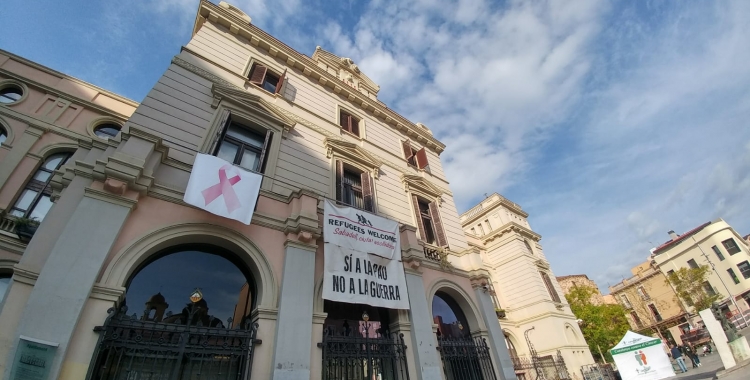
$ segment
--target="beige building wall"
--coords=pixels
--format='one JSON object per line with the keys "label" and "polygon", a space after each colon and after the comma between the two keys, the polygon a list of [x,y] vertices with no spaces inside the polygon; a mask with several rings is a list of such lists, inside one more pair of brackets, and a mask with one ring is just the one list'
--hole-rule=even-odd
{"label": "beige building wall", "polygon": [[[249,17],[230,5],[201,1],[191,40],[174,59],[140,104],[9,54],[0,50],[0,86],[7,82],[24,88],[25,97],[14,104],[0,106],[0,122],[10,135],[0,148],[0,216],[0,274],[13,273],[12,282],[0,309],[0,373],[8,374],[7,361],[21,333],[31,331],[59,344],[51,376],[60,379],[84,379],[99,339],[93,328],[102,324],[110,307],[123,300],[129,280],[139,267],[168,247],[184,244],[209,243],[231,251],[259,283],[252,318],[259,323],[264,343],[254,349],[253,378],[284,377],[272,361],[296,350],[309,365],[286,361],[305,368],[292,370],[315,379],[321,372],[321,339],[326,315],[321,294],[323,259],[320,219],[323,198],[336,198],[336,160],[341,160],[369,175],[373,183],[375,213],[401,222],[402,253],[413,309],[392,312],[392,331],[404,334],[409,346],[411,379],[424,370],[441,371],[431,316],[431,303],[438,290],[454,298],[464,314],[473,337],[488,338],[496,374],[508,368],[500,330],[485,289],[492,269],[506,260],[519,269],[514,281],[503,283],[504,297],[525,306],[509,310],[520,324],[507,330],[514,339],[524,339],[520,328],[535,325],[540,354],[555,354],[555,347],[547,346],[541,338],[563,330],[568,341],[563,356],[590,358],[575,322],[538,318],[549,315],[569,316],[564,303],[551,301],[542,280],[519,282],[549,269],[536,235],[525,227],[536,253],[517,261],[513,257],[526,247],[497,230],[485,242],[493,248],[485,252],[469,244],[439,158],[445,147],[426,126],[408,120],[377,100],[378,87],[349,60],[317,48],[310,57],[295,51],[252,24]],[[228,111],[240,121],[260,125],[272,133],[257,209],[249,226],[188,206],[182,201],[196,153],[211,153],[223,130],[222,117]],[[7,213],[44,157],[61,150],[74,152],[71,160],[52,174],[55,204],[30,243],[21,242]],[[415,194],[437,206],[433,220],[445,238],[444,244],[424,242],[413,200]],[[252,67],[259,62],[286,79],[277,93],[265,90],[248,79]],[[103,121],[122,125],[121,133],[110,140],[97,137],[93,131]],[[57,310],[68,314],[46,326],[39,320],[49,299],[57,303]],[[359,137],[342,129],[339,120],[342,110],[360,119]],[[404,154],[405,144],[423,153],[421,169],[409,164]],[[497,217],[509,226],[525,224],[525,218],[509,214]],[[308,341],[294,341],[294,347],[279,348],[299,331]],[[87,265],[73,265],[67,260],[79,260]],[[482,255],[495,265],[486,266]],[[54,293],[69,288],[71,293]]]}
{"label": "beige building wall", "polygon": [[596,292],[590,296],[590,301],[592,305],[600,305],[604,303],[604,299],[598,287],[594,281],[589,279],[584,273],[580,275],[570,275],[557,277],[557,280],[563,292],[563,295],[568,295],[572,288],[579,286],[593,288]]}
{"label": "beige building wall", "polygon": [[[717,219],[697,227],[681,235],[672,233],[669,240],[653,250],[652,258],[658,269],[664,274],[694,265],[709,265],[708,259],[714,264],[715,270],[709,270],[708,282],[713,290],[723,295],[731,311],[736,312],[736,307],[729,300],[730,295],[742,311],[750,309],[750,249],[745,240],[727,223],[722,219]],[[698,311],[688,308],[691,313],[697,313]]]}
{"label": "beige building wall", "polygon": [[632,330],[636,332],[652,331],[652,335],[670,339],[681,344],[680,336],[682,332],[679,328],[689,322],[689,317],[674,290],[669,284],[664,274],[659,271],[651,261],[647,261],[631,269],[632,277],[610,287],[609,291],[616,301],[626,309],[626,315]]}
{"label": "beige building wall", "polygon": [[[581,366],[595,363],[576,320],[565,299],[563,290],[554,275],[540,243],[541,236],[532,231],[527,220],[528,214],[518,205],[495,193],[461,215],[461,221],[470,245],[480,252],[481,265],[490,272],[499,307],[505,311],[505,317],[500,320],[508,338],[520,357],[529,357],[530,351],[524,336],[526,331],[539,356],[554,355],[559,351],[563,357],[570,373],[578,373]],[[550,288],[546,285],[542,276],[548,277]]]}

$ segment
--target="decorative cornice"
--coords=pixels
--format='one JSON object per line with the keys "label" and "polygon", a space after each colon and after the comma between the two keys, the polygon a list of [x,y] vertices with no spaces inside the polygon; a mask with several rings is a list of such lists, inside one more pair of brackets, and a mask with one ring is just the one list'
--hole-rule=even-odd
{"label": "decorative cornice", "polygon": [[401,180],[404,185],[405,192],[412,192],[416,191],[428,195],[434,199],[440,204],[442,203],[443,190],[434,185],[421,176],[412,175],[406,174],[402,174]]}
{"label": "decorative cornice", "polygon": [[196,74],[215,83],[221,84],[221,85],[244,91],[244,89],[204,69],[200,67],[186,61],[178,56],[172,58],[172,63]]}
{"label": "decorative cornice", "polygon": [[197,32],[206,19],[229,28],[230,32],[244,37],[253,45],[268,51],[270,55],[282,60],[291,68],[296,68],[313,81],[325,86],[332,88],[355,104],[359,104],[363,110],[371,110],[374,116],[381,118],[388,124],[407,135],[414,136],[416,140],[424,144],[430,149],[439,154],[445,149],[445,145],[431,135],[430,131],[418,126],[378,101],[372,99],[356,90],[345,85],[339,86],[341,80],[318,66],[317,62],[311,58],[298,52],[256,26],[245,22],[239,15],[205,0],[201,0],[194,27],[193,34]]}
{"label": "decorative cornice", "polygon": [[512,233],[516,233],[524,237],[532,240],[538,243],[541,239],[541,235],[538,234],[524,226],[521,225],[515,222],[509,222],[496,230],[480,238],[485,245],[486,245],[492,241],[501,237],[506,234]]}
{"label": "decorative cornice", "polygon": [[326,138],[324,141],[324,146],[327,152],[327,157],[330,158],[336,154],[367,167],[372,173],[375,178],[379,178],[379,169],[382,165],[382,162],[379,158],[363,149],[356,144],[337,139]]}
{"label": "decorative cornice", "polygon": [[16,264],[13,268],[13,280],[22,283],[32,286],[34,286],[37,279],[40,274],[30,269],[25,268],[20,264]]}
{"label": "decorative cornice", "polygon": [[132,209],[136,207],[137,201],[133,199],[118,195],[105,191],[88,187],[84,189],[84,196],[90,198],[99,200]]}
{"label": "decorative cornice", "polygon": [[119,301],[121,296],[125,294],[126,289],[122,287],[115,288],[102,284],[94,284],[91,291],[90,297],[96,299],[107,301],[115,302]]}
{"label": "decorative cornice", "polygon": [[219,102],[223,99],[229,99],[241,104],[247,109],[254,110],[256,115],[261,115],[275,123],[281,125],[283,129],[282,136],[287,137],[288,132],[293,128],[297,121],[288,115],[291,113],[285,112],[279,107],[273,105],[261,97],[239,88],[235,86],[227,86],[223,84],[214,84],[211,89],[214,97],[214,101],[217,107]]}

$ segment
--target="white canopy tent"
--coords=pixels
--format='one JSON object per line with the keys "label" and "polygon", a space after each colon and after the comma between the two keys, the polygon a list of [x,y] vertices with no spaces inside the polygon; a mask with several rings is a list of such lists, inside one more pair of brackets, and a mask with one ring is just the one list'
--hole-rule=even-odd
{"label": "white canopy tent", "polygon": [[620,342],[613,348],[610,351],[616,364],[620,374],[623,380],[656,380],[671,377],[675,375],[670,359],[662,347],[661,339],[646,336],[635,333],[631,331],[627,332]]}

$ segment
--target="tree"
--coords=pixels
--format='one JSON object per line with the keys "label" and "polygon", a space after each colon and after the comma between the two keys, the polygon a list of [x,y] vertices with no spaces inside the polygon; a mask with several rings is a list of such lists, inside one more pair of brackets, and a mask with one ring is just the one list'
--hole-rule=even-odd
{"label": "tree", "polygon": [[724,297],[709,286],[707,279],[711,269],[706,265],[702,265],[696,268],[682,268],[669,274],[668,281],[675,290],[677,296],[685,302],[689,306],[693,306],[696,312],[707,309],[716,301]]}
{"label": "tree", "polygon": [[608,304],[596,305],[591,302],[592,295],[597,293],[597,290],[591,287],[577,285],[572,287],[566,297],[572,311],[577,318],[581,320],[580,324],[582,332],[591,352],[598,355],[600,351],[605,355],[601,360],[613,361],[609,349],[615,346],[629,329],[629,325],[625,316],[626,310],[620,305],[614,305]]}

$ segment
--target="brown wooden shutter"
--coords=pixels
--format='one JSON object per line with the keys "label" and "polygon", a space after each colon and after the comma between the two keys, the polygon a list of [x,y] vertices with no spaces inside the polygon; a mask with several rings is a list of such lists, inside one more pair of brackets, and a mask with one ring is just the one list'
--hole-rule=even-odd
{"label": "brown wooden shutter", "polygon": [[416,152],[416,159],[417,165],[419,169],[423,169],[427,167],[429,164],[428,162],[426,153],[425,148],[423,148]]}
{"label": "brown wooden shutter", "polygon": [[419,203],[418,198],[416,195],[412,195],[412,199],[416,221],[418,231],[421,239],[424,240],[426,239],[425,229],[422,218],[420,214]]}
{"label": "brown wooden shutter", "polygon": [[279,94],[282,89],[285,79],[285,77],[287,70],[285,69],[281,76],[280,76],[275,89],[274,93]]}
{"label": "brown wooden shutter", "polygon": [[339,120],[339,124],[342,128],[346,129],[348,125],[348,114],[342,111],[340,111]]}
{"label": "brown wooden shutter", "polygon": [[435,233],[436,241],[438,246],[447,246],[448,244],[445,232],[442,223],[437,202],[433,200],[429,205],[430,216],[432,221],[433,228]]}
{"label": "brown wooden shutter", "polygon": [[267,159],[268,151],[273,134],[271,130],[267,130],[264,143],[259,158],[259,163],[258,172],[264,172],[265,166],[265,160]]}
{"label": "brown wooden shutter", "polygon": [[268,69],[264,66],[256,63],[254,66],[252,71],[249,77],[250,78],[250,82],[258,85],[261,86],[263,85],[263,81],[265,77],[267,70]]}
{"label": "brown wooden shutter", "polygon": [[363,194],[364,208],[368,211],[374,212],[374,195],[373,180],[369,172],[362,172],[361,175],[362,190]]}
{"label": "brown wooden shutter", "polygon": [[544,272],[540,272],[540,274],[547,289],[553,301],[558,303],[562,302],[552,283],[548,275]]}
{"label": "brown wooden shutter", "polygon": [[229,110],[225,109],[222,113],[220,117],[216,131],[213,137],[213,142],[212,140],[210,148],[208,151],[209,154],[216,155],[218,150],[219,141],[223,133],[226,129],[229,122],[231,113]]}
{"label": "brown wooden shutter", "polygon": [[351,132],[356,135],[359,136],[359,120],[352,116],[350,116],[350,132]]}
{"label": "brown wooden shutter", "polygon": [[336,201],[342,201],[343,193],[343,178],[344,172],[343,165],[343,161],[339,160],[335,160],[336,174]]}
{"label": "brown wooden shutter", "polygon": [[407,140],[408,141],[403,141],[402,143],[404,154],[404,158],[407,160],[414,155],[413,150],[412,150],[410,142]]}

